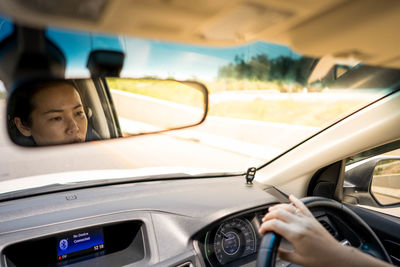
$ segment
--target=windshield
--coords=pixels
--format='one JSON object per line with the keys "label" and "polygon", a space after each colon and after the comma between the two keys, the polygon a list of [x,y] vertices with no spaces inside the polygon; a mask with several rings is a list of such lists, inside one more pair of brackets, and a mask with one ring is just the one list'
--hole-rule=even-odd
{"label": "windshield", "polygon": [[[153,168],[158,175],[173,169],[197,169],[197,173],[236,172],[244,173],[249,167],[258,167],[340,119],[391,92],[397,83],[398,71],[394,70],[367,66],[353,60],[339,60],[328,58],[317,59],[298,54],[285,46],[263,42],[256,42],[241,46],[223,47],[213,47],[181,44],[123,36],[102,35],[51,28],[46,31],[46,36],[56,44],[65,55],[67,63],[65,74],[67,78],[89,78],[90,74],[86,67],[89,52],[95,49],[109,49],[125,52],[125,59],[121,77],[151,77],[198,81],[206,85],[209,91],[209,110],[207,120],[202,124],[192,128],[159,134],[105,141],[95,141],[74,145],[30,149],[16,146],[9,140],[6,129],[1,129],[0,146],[1,151],[0,180],[10,180],[23,177],[36,177],[29,180],[29,186],[35,187],[35,180],[44,174],[100,170],[130,170]],[[127,82],[116,79],[106,79],[111,91],[126,91]],[[12,23],[4,18],[1,23],[1,41],[12,33]],[[6,95],[4,86],[0,86],[1,110],[5,112]],[[124,128],[124,121],[120,119],[121,128]],[[53,182],[58,183],[56,174]]]}

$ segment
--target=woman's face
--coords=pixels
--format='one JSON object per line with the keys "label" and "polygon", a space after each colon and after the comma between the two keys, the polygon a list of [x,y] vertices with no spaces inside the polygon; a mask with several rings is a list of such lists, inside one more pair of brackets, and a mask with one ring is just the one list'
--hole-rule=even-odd
{"label": "woman's face", "polygon": [[32,99],[33,109],[31,113],[31,127],[22,126],[25,128],[23,129],[16,124],[21,133],[27,136],[32,136],[37,145],[43,145],[60,144],[80,142],[84,142],[86,137],[87,125],[87,120],[79,93],[72,85],[66,84],[61,84],[45,88],[36,93]]}

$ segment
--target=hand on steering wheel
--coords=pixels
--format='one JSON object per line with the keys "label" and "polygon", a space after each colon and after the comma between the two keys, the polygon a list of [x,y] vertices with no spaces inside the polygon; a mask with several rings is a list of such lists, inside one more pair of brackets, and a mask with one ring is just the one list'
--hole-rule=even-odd
{"label": "hand on steering wheel", "polygon": [[[291,251],[280,249],[278,251],[278,256],[283,260],[305,266],[387,266],[387,264],[375,258],[373,258],[352,247],[343,246],[315,219],[313,215],[303,202],[293,196],[289,196],[291,204],[281,204],[271,207],[263,219],[263,223],[258,231],[262,234],[271,233],[264,237],[260,247],[257,266],[274,266],[275,262],[277,248],[279,245],[279,236],[283,237],[291,243],[293,247]],[[338,202],[328,199],[314,197],[302,199],[310,207],[320,207],[330,209],[338,212],[339,216],[344,214],[356,223],[376,245],[379,254],[383,260],[391,261],[379,240],[369,227],[353,212]],[[356,231],[360,229],[353,229]]]}

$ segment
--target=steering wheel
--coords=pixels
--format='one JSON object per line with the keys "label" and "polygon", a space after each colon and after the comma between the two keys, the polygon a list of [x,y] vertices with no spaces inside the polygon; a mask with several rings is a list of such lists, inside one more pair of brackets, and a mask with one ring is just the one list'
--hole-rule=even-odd
{"label": "steering wheel", "polygon": [[[359,249],[364,252],[389,263],[392,263],[390,258],[382,244],[376,235],[368,225],[354,212],[342,204],[334,200],[321,197],[306,197],[301,199],[306,206],[312,211],[318,209],[335,216],[343,222],[346,227],[354,231],[362,241]],[[272,232],[267,232],[263,238],[259,250],[257,260],[257,267],[274,267],[276,259],[277,252],[281,239],[279,235]]]}

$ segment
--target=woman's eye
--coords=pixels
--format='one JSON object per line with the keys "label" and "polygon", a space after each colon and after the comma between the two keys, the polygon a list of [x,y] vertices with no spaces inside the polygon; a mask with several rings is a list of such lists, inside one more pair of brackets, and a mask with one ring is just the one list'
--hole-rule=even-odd
{"label": "woman's eye", "polygon": [[76,111],[76,116],[83,116],[84,114],[84,112],[82,111],[78,111],[77,113]]}
{"label": "woman's eye", "polygon": [[61,121],[62,119],[62,117],[58,116],[56,117],[50,118],[50,121]]}

